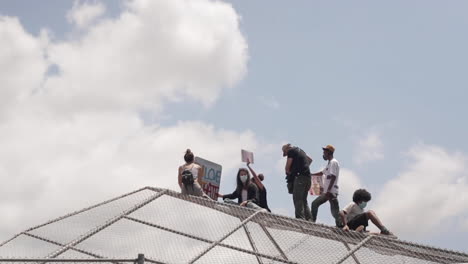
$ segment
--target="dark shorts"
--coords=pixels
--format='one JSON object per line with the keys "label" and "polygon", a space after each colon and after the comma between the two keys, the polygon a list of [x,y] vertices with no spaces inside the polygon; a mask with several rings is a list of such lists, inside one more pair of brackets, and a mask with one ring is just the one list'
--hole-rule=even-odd
{"label": "dark shorts", "polygon": [[368,225],[368,217],[366,213],[362,213],[357,215],[348,222],[348,227],[352,230],[354,230],[361,225],[362,225],[365,227],[369,226]]}

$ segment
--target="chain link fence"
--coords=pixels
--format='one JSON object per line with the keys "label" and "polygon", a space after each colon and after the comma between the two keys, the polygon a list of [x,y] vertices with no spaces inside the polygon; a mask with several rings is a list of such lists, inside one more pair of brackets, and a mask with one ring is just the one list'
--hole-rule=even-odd
{"label": "chain link fence", "polygon": [[50,221],[46,223],[29,229],[0,244],[0,263],[67,263],[71,262],[82,263],[189,263],[342,263],[350,264],[379,263],[468,263],[468,254],[425,246],[378,235],[372,235],[350,231],[346,232],[336,228],[228,204],[221,203],[200,197],[188,196],[169,190],[149,187],[141,189]]}

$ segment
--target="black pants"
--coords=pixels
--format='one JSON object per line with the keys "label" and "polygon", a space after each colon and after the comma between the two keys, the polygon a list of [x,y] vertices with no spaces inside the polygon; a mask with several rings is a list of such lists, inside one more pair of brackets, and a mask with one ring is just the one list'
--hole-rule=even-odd
{"label": "black pants", "polygon": [[295,217],[307,220],[310,220],[311,216],[310,208],[309,208],[307,200],[308,195],[311,185],[311,179],[310,175],[297,175],[294,181],[293,188],[293,199],[295,210]]}

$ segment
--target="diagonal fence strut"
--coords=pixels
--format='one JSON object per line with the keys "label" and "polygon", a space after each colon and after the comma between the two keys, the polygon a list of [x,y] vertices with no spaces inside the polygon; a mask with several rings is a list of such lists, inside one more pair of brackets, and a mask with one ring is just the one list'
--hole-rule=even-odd
{"label": "diagonal fence strut", "polygon": [[253,218],[260,213],[262,213],[262,211],[257,211],[251,215],[244,220],[236,227],[221,238],[218,240],[212,243],[209,247],[202,251],[199,255],[194,258],[188,263],[192,264],[203,256],[216,246],[219,244],[228,237],[242,227],[247,223]]}
{"label": "diagonal fence strut", "polygon": [[[180,231],[165,227],[152,223],[147,222],[130,216],[125,216],[124,218],[135,222],[153,227],[169,232],[196,240],[211,244],[216,242],[214,241],[193,235]],[[261,257],[267,259],[278,262],[290,264],[297,264],[297,262],[286,260],[273,256],[264,254],[259,252],[255,252],[251,250],[248,250],[227,244],[219,243],[218,246],[234,250],[248,254]]]}
{"label": "diagonal fence strut", "polygon": [[[252,249],[256,252],[260,252],[259,251],[256,246],[254,241],[249,230],[248,229],[247,225],[244,225],[243,228],[251,245]],[[259,256],[257,255],[255,255],[259,264],[263,264],[263,262]]]}
{"label": "diagonal fence strut", "polygon": [[48,255],[47,258],[54,258],[67,250],[72,247],[78,244],[99,232],[113,224],[121,219],[126,215],[130,214],[147,204],[164,195],[168,190],[164,190],[139,203],[135,205],[129,209],[123,212],[119,215],[115,217],[101,225],[91,230],[69,243],[59,250],[55,252]]}
{"label": "diagonal fence strut", "polygon": [[375,236],[372,235],[370,235],[367,237],[362,241],[358,244],[356,246],[340,259],[336,262],[336,264],[340,264],[344,262],[346,259],[352,255],[363,246],[371,239]]}

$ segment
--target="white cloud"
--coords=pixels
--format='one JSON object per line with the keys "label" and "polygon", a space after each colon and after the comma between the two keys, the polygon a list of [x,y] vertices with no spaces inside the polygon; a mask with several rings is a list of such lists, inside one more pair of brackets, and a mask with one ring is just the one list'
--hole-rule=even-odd
{"label": "white cloud", "polygon": [[355,163],[360,164],[373,161],[381,160],[384,158],[384,154],[383,149],[384,145],[381,139],[379,134],[375,132],[370,132],[362,138],[358,140],[357,144],[356,151],[353,158]]}
{"label": "white cloud", "polygon": [[271,96],[270,97],[260,96],[259,99],[260,102],[265,106],[272,109],[279,109],[280,107],[280,105],[277,99]]}
{"label": "white cloud", "polygon": [[[49,42],[46,37],[35,37],[25,31],[16,18],[0,17],[0,87],[0,181],[0,210],[9,214],[1,219],[0,240],[29,226],[107,198],[147,185],[169,188],[177,190],[176,173],[185,149],[189,146],[196,154],[222,164],[227,173],[238,165],[240,146],[256,151],[270,148],[261,143],[251,131],[233,132],[217,128],[203,122],[187,121],[168,127],[145,124],[139,114],[140,110],[163,111],[167,101],[197,100],[207,106],[216,99],[223,88],[234,85],[246,73],[247,45],[239,29],[239,17],[231,6],[225,3],[204,0],[182,1],[171,0],[163,1],[126,1],[124,12],[115,19],[103,18],[83,30],[78,38],[60,42]],[[57,66],[57,75],[45,75],[50,64]]]}
{"label": "white cloud", "polygon": [[152,1],[137,0],[126,2],[126,8],[118,18],[102,20],[90,29],[78,40],[56,43],[49,47],[48,54],[51,61],[59,67],[59,75],[47,79],[44,89],[50,103],[66,112],[75,112],[84,109],[111,111],[123,108],[161,110],[164,102],[191,99],[196,100],[208,105],[216,100],[222,88],[231,86],[243,77],[246,71],[247,45],[239,29],[239,17],[231,6],[224,3],[204,0],[182,1]]}
{"label": "white cloud", "polygon": [[40,38],[36,38],[24,31],[18,19],[10,17],[0,16],[0,34],[1,38],[0,49],[0,117],[10,110],[9,108],[31,94],[36,89],[38,89],[43,79],[48,66],[47,62],[44,59],[45,53],[43,45],[44,41]]}
{"label": "white cloud", "polygon": [[366,188],[363,186],[359,177],[356,173],[351,170],[345,168],[341,168],[340,170],[339,187],[340,191],[339,192],[339,198],[341,203],[340,205],[342,208],[352,201],[352,197],[355,190],[362,188]]}
{"label": "white cloud", "polygon": [[466,217],[468,210],[468,175],[466,165],[468,157],[462,153],[449,152],[437,146],[419,145],[410,149],[408,156],[409,162],[405,170],[399,174],[397,178],[388,182],[380,193],[376,202],[376,210],[384,222],[398,235],[413,239],[417,237],[431,236],[443,232],[452,218],[459,216]]}
{"label": "white cloud", "polygon": [[465,232],[468,232],[468,216],[462,221],[460,227],[461,225],[461,230]]}
{"label": "white cloud", "polygon": [[106,10],[106,8],[102,3],[98,2],[82,2],[78,0],[74,0],[73,7],[67,14],[67,18],[70,23],[74,23],[78,28],[84,28],[88,26],[94,22],[98,18],[104,14]]}

